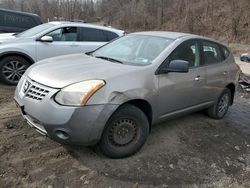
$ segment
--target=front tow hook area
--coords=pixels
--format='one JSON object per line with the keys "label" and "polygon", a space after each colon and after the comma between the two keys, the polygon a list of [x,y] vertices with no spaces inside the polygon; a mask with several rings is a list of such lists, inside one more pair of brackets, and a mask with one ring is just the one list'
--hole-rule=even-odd
{"label": "front tow hook area", "polygon": [[22,115],[26,115],[25,111],[24,110],[24,105],[20,105],[14,98],[15,103],[17,108],[20,109],[20,110],[22,114]]}

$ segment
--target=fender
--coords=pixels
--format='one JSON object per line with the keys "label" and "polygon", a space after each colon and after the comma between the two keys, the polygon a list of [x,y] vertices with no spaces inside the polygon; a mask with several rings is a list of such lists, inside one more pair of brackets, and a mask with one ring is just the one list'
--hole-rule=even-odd
{"label": "fender", "polygon": [[0,53],[0,60],[5,57],[7,56],[14,55],[20,56],[25,58],[26,59],[32,64],[33,64],[36,62],[32,59],[34,58],[32,58],[28,55],[24,53],[16,51],[10,51],[6,52]]}

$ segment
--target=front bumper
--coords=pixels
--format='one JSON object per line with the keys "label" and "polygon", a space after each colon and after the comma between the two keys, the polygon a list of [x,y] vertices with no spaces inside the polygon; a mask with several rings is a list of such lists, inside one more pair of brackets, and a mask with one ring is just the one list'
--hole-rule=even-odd
{"label": "front bumper", "polygon": [[37,131],[44,135],[48,136],[52,139],[60,143],[66,144],[85,145],[93,145],[97,143],[100,139],[104,128],[106,123],[115,110],[117,109],[118,105],[107,104],[99,105],[92,105],[80,107],[74,107],[64,106],[57,104],[54,100],[54,96],[58,91],[58,89],[48,88],[49,92],[42,100],[36,100],[32,98],[26,97],[22,92],[23,85],[26,79],[22,78],[19,83],[16,89],[14,98],[17,104],[21,109],[22,114],[24,118],[30,126],[36,128]]}

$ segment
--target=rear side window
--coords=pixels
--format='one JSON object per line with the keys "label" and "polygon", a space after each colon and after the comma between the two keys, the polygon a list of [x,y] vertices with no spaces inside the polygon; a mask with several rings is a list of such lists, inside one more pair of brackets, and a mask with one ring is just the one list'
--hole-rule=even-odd
{"label": "rear side window", "polygon": [[99,29],[83,27],[81,28],[80,41],[93,42],[107,42],[112,40],[120,36],[117,35],[117,34],[110,31],[103,30]]}
{"label": "rear side window", "polygon": [[103,30],[91,28],[83,28],[82,26],[81,30],[81,34],[80,39],[81,41],[94,42],[107,42],[108,40],[106,36],[103,31]]}
{"label": "rear side window", "polygon": [[222,62],[224,60],[223,55],[220,49],[220,46],[217,44],[212,42],[204,41],[203,44],[203,52],[204,64],[212,64]]}

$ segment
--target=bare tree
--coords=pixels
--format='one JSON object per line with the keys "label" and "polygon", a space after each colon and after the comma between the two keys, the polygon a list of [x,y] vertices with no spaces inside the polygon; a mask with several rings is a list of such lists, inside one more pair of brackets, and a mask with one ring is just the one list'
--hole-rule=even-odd
{"label": "bare tree", "polygon": [[122,28],[128,31],[151,30],[167,30],[187,32],[211,36],[228,41],[243,41],[250,42],[249,32],[250,34],[250,5],[249,0],[202,0],[142,0],[89,0],[2,0],[1,7],[31,12],[41,15],[44,21],[51,20],[59,20],[63,19],[68,20],[78,19],[93,22],[99,21]]}

